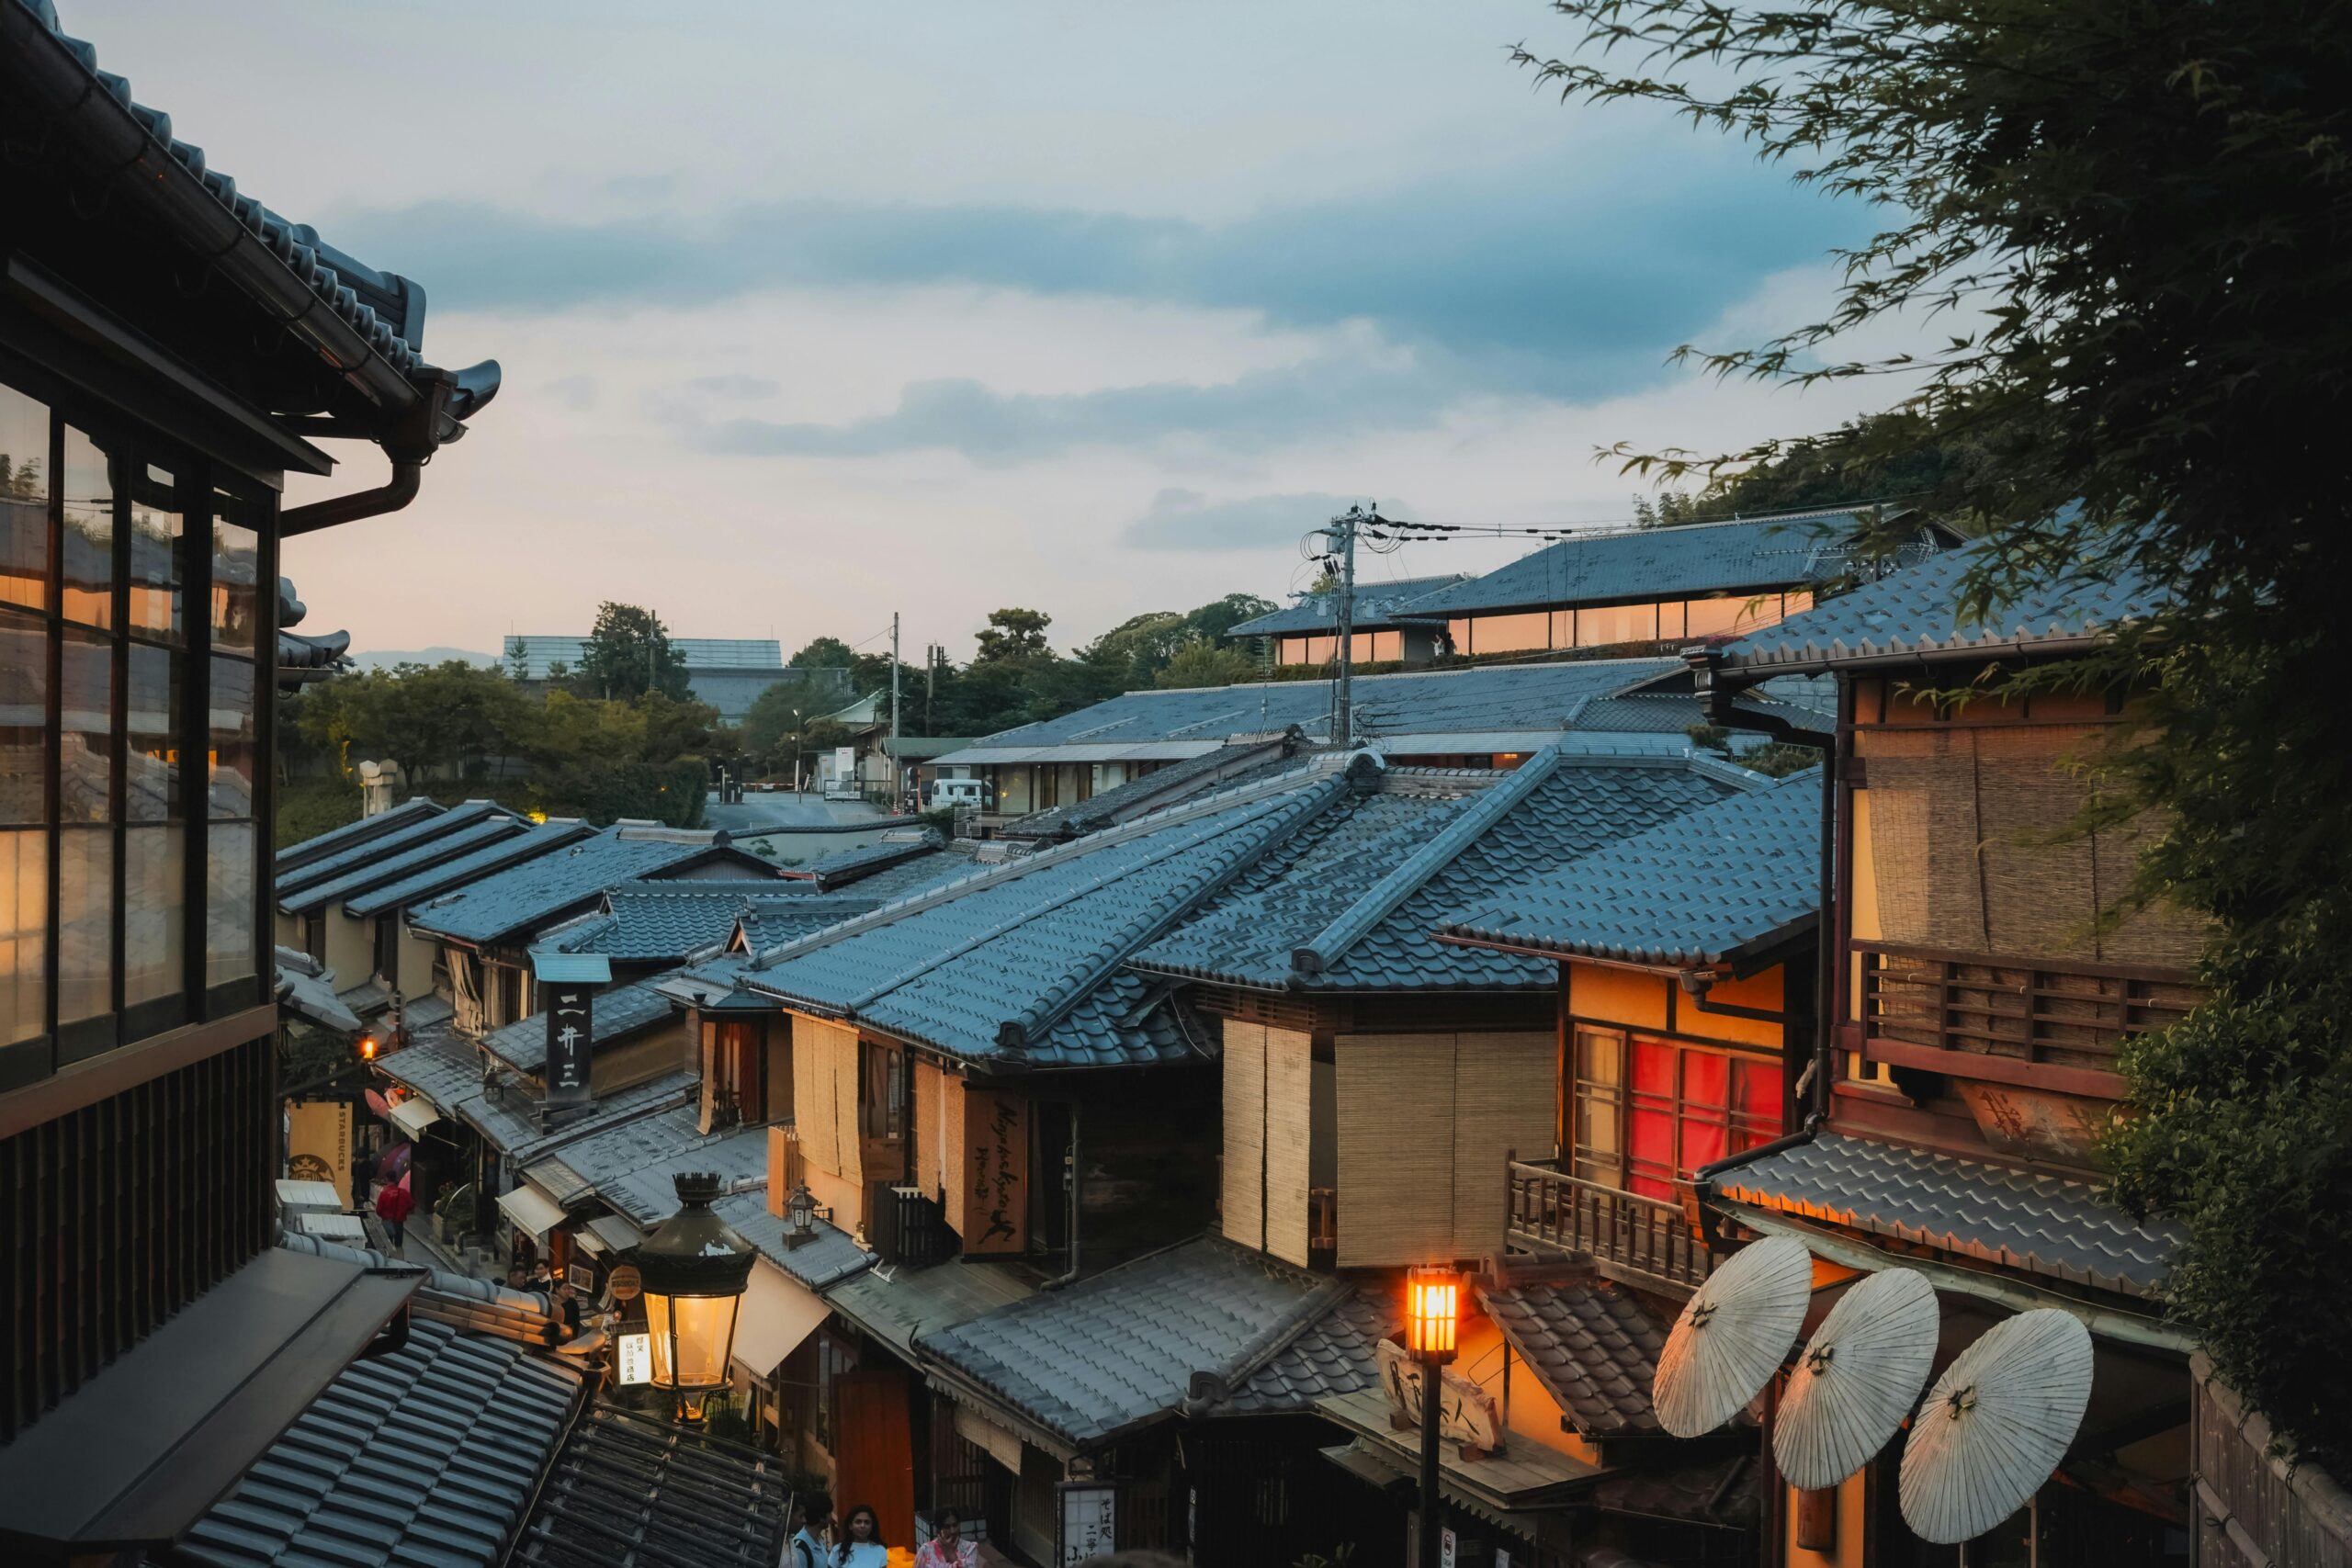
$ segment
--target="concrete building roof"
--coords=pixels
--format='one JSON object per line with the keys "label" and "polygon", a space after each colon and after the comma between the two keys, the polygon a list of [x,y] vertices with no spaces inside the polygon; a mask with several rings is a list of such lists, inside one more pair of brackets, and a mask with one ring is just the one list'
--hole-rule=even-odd
{"label": "concrete building roof", "polygon": [[1544,874],[1498,886],[1490,896],[1449,911],[1438,922],[1439,934],[1457,941],[1668,968],[1730,964],[1777,947],[1815,926],[1819,904],[1822,773],[1813,769],[1688,813],[1675,816]]}

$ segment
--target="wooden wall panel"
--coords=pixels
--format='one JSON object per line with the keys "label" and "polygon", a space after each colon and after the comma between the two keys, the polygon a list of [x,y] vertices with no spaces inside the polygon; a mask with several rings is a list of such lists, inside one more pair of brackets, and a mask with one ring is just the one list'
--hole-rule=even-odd
{"label": "wooden wall panel", "polygon": [[1261,1249],[1266,1242],[1264,1201],[1266,1027],[1231,1018],[1222,1021],[1223,1137],[1221,1227],[1226,1237],[1242,1246]]}

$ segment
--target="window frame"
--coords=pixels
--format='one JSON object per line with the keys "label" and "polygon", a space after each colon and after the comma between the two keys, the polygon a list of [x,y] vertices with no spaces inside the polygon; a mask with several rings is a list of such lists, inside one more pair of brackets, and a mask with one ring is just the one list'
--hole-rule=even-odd
{"label": "window frame", "polygon": [[[1736,1049],[1654,1031],[1568,1021],[1568,1024],[1570,1080],[1560,1139],[1566,1170],[1580,1179],[1654,1200],[1667,1196],[1649,1189],[1685,1179],[1699,1167],[1683,1164],[1684,1126],[1693,1121],[1708,1121],[1723,1129],[1724,1150],[1700,1164],[1742,1153],[1783,1134],[1787,1122],[1786,1092],[1787,1063],[1770,1051]],[[1671,1166],[1662,1177],[1655,1161],[1634,1157],[1634,1122],[1636,1111],[1667,1115],[1672,1134]],[[1718,1106],[1688,1099],[1688,1065],[1694,1055],[1724,1059],[1724,1104]],[[1645,1047],[1665,1049],[1672,1055],[1672,1088],[1668,1097],[1636,1087],[1635,1055]],[[1591,1153],[1580,1134],[1588,1103],[1608,1106],[1615,1139],[1615,1150]],[[1766,1114],[1741,1109],[1740,1079],[1744,1072],[1769,1071],[1780,1079]],[[1589,1037],[1615,1043],[1618,1076],[1612,1085],[1589,1079],[1583,1043]]]}

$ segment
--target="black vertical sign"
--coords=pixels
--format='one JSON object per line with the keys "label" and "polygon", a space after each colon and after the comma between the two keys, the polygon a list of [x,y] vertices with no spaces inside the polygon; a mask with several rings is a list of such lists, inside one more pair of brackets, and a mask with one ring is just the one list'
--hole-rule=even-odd
{"label": "black vertical sign", "polygon": [[547,987],[552,999],[547,1014],[548,1023],[546,1082],[548,1104],[585,1104],[591,1100],[590,1074],[593,993],[586,985]]}

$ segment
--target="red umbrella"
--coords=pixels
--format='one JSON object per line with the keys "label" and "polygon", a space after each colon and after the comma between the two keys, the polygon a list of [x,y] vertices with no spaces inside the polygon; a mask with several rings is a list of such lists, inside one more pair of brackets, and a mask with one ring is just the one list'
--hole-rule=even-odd
{"label": "red umbrella", "polygon": [[404,1171],[401,1176],[397,1184],[402,1190],[411,1190],[411,1173]]}
{"label": "red umbrella", "polygon": [[390,1110],[389,1102],[379,1091],[371,1088],[365,1090],[365,1101],[369,1111],[379,1118],[388,1118]]}

